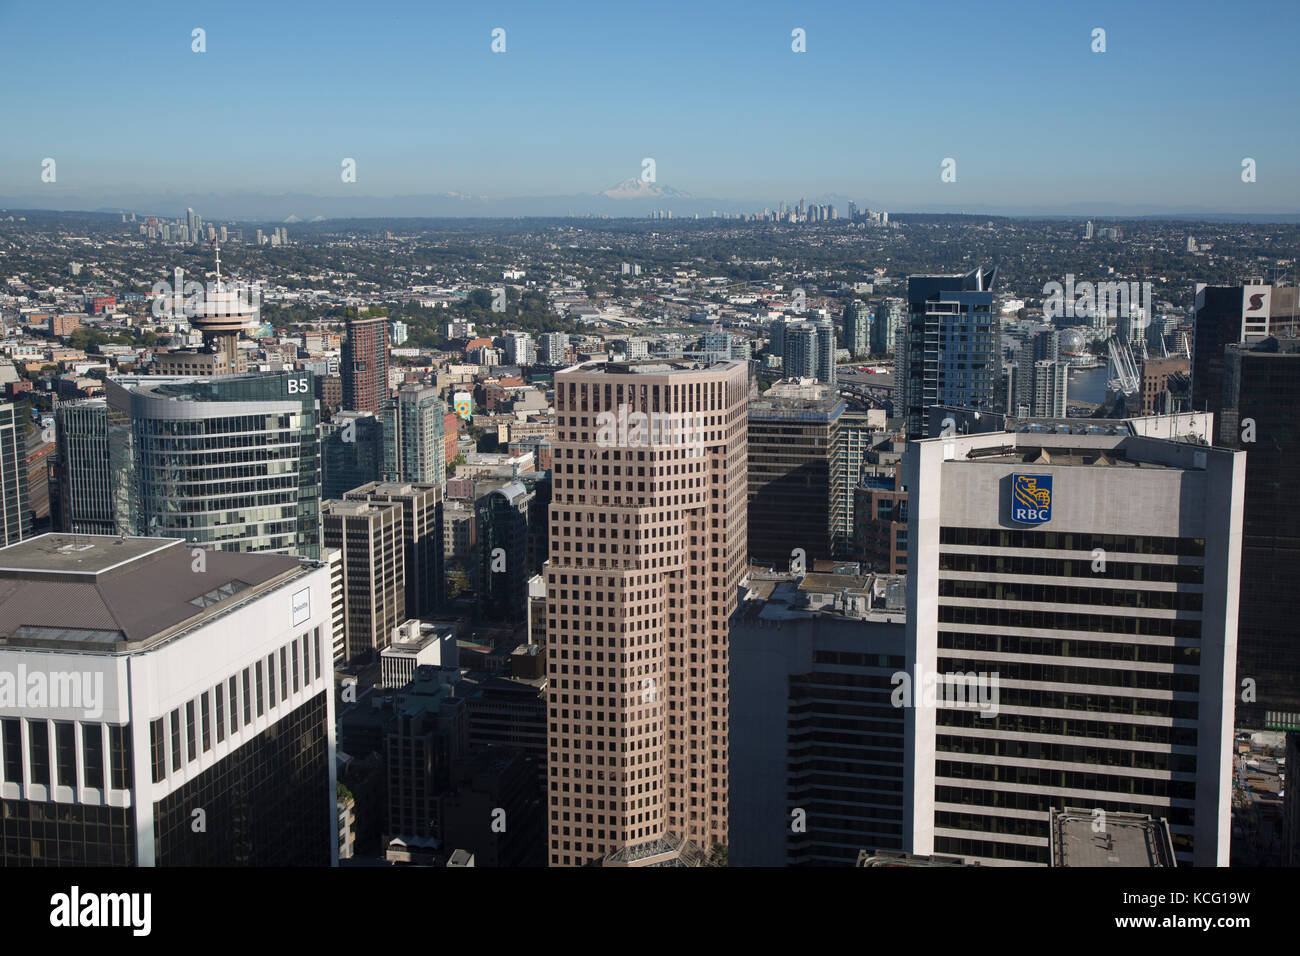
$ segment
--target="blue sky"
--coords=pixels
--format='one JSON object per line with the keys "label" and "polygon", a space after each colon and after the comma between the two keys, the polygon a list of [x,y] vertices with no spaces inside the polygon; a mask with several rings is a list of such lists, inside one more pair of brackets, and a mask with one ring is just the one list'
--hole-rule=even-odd
{"label": "blue sky", "polygon": [[[775,202],[834,193],[900,209],[970,205],[1059,206],[1080,202],[1206,207],[1227,211],[1300,212],[1300,64],[1294,52],[1297,3],[1105,2],[710,3],[478,2],[11,2],[0,0],[0,196],[38,195],[41,158],[57,159],[59,189],[90,197],[143,190],[384,195],[457,191],[494,197],[592,193],[640,173],[642,157],[655,157],[659,182],[698,196]],[[340,183],[341,158],[357,159],[357,183]],[[1241,183],[1242,157],[1257,161],[1257,183]],[[944,157],[957,160],[957,182],[939,181]],[[504,55],[489,50],[494,27],[507,30]],[[794,27],[807,31],[807,53],[790,51]],[[190,51],[194,27],[206,30],[207,53]],[[1094,27],[1106,29],[1106,53],[1090,51]]]}

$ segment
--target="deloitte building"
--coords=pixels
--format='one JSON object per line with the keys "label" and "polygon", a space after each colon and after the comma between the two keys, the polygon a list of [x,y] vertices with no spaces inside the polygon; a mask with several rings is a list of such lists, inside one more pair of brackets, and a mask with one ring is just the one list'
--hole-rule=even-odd
{"label": "deloitte building", "polygon": [[[107,399],[61,405],[56,418],[60,459],[60,528],[70,532],[181,537],[205,548],[231,551],[288,553],[315,559],[320,557],[319,512],[321,486],[316,406],[311,372],[299,371],[205,377],[121,376],[107,380]],[[103,465],[86,467],[89,460]]]}
{"label": "deloitte building", "polygon": [[1231,752],[1245,456],[1240,452],[1140,436],[1123,426],[1103,434],[1070,434],[1069,428],[943,437],[908,443],[906,480],[911,500],[906,656],[909,674],[961,675],[991,684],[997,703],[979,709],[946,699],[906,711],[905,838],[912,853],[948,854],[993,864],[1049,864],[1049,812],[1074,806],[1092,809],[1104,841],[1106,813],[1140,813],[1168,821],[1179,865],[1228,865],[1232,792],[1224,761]]}

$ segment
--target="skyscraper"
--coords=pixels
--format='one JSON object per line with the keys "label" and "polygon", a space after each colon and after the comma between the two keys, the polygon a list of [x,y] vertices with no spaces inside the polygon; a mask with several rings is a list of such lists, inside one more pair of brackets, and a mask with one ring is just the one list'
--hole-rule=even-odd
{"label": "skyscraper", "polygon": [[15,543],[30,535],[31,531],[27,492],[28,484],[25,422],[19,417],[16,405],[4,403],[0,405],[0,545]]}
{"label": "skyscraper", "polygon": [[843,316],[844,334],[844,344],[853,359],[864,358],[869,353],[870,312],[866,303],[860,300],[854,300],[845,307]]}
{"label": "skyscraper", "polygon": [[679,846],[683,839],[704,850],[727,840],[728,625],[745,565],[747,368],[743,362],[582,364],[556,374],[557,429],[547,589],[550,865],[582,865],[636,847]]}
{"label": "skyscraper", "polygon": [[343,407],[350,410],[365,411],[378,414],[382,404],[389,398],[388,381],[388,344],[389,320],[382,316],[352,316],[346,320],[346,341],[343,347],[341,370],[343,381]]}
{"label": "skyscraper", "polygon": [[394,629],[407,618],[405,603],[404,518],[402,504],[363,499],[326,502],[321,511],[322,535],[325,549],[340,549],[343,555],[347,657],[350,662],[369,662],[390,643]]}
{"label": "skyscraper", "polygon": [[383,403],[380,414],[383,424],[385,480],[446,485],[444,422],[446,407],[435,388],[418,384],[405,384],[400,387],[396,397]]}
{"label": "skyscraper", "polygon": [[789,568],[794,549],[800,549],[807,560],[832,558],[847,551],[845,508],[846,504],[844,459],[845,445],[840,433],[846,403],[823,385],[805,388],[793,384],[775,386],[760,399],[750,403],[747,410],[748,555],[752,560]]}
{"label": "skyscraper", "polygon": [[0,704],[0,866],[328,866],[338,858],[329,570],[325,565],[284,555],[207,552],[201,565],[180,539],[48,534],[0,550],[0,673],[47,675],[52,696],[32,697],[25,679]]}
{"label": "skyscraper", "polygon": [[925,409],[937,404],[994,411],[999,405],[997,390],[1001,379],[1000,323],[992,307],[992,290],[998,270],[976,269],[963,276],[911,276],[908,285],[908,312],[905,330],[898,333],[895,391],[895,413],[906,420],[906,431],[910,438],[925,433]]}
{"label": "skyscraper", "polygon": [[[107,401],[81,404],[55,419],[60,447],[68,442],[61,457],[65,530],[114,528],[120,534],[177,536],[203,547],[236,551],[274,551],[319,558],[320,467],[315,403],[310,372],[283,372],[192,378],[121,376],[107,380]],[[90,453],[107,445],[107,467],[90,468],[69,457],[80,448]],[[232,461],[232,448],[238,448],[239,462]]]}
{"label": "skyscraper", "polygon": [[[1196,291],[1192,361],[1192,411],[1218,412],[1224,407],[1224,353],[1227,346],[1235,343],[1258,342],[1270,336],[1300,336],[1300,287],[1252,284],[1236,286],[1198,286]],[[1224,431],[1223,417],[1216,414],[1217,440],[1230,446],[1235,439]]]}
{"label": "skyscraper", "polygon": [[816,371],[815,375],[821,381],[834,386],[837,379],[836,352],[836,339],[834,323],[831,318],[827,317],[818,321],[816,331],[817,353]]}
{"label": "skyscraper", "polygon": [[907,713],[908,811],[904,823],[911,852],[952,854],[989,861],[1047,864],[1049,811],[1083,805],[1107,813],[1141,813],[1168,820],[1180,864],[1227,865],[1232,785],[1223,761],[1231,753],[1245,454],[1136,435],[1127,429],[1086,436],[1042,429],[911,441],[905,459],[910,498],[906,660],[912,695]]}
{"label": "skyscraper", "polygon": [[529,525],[534,494],[522,481],[497,482],[492,488],[476,488],[475,521],[480,560],[479,581],[480,608],[486,620],[521,623],[527,615],[527,583],[532,571],[529,566]]}
{"label": "skyscraper", "polygon": [[425,619],[434,614],[443,602],[445,585],[443,555],[443,502],[441,485],[410,483],[371,482],[349,490],[344,497],[348,500],[399,504],[402,510],[402,544],[404,552],[405,602],[404,613],[407,618]]}
{"label": "skyscraper", "polygon": [[346,492],[365,484],[379,480],[384,476],[385,429],[380,420],[370,413],[351,411],[339,411],[331,421],[322,425],[322,501],[342,498]]}
{"label": "skyscraper", "polygon": [[884,298],[877,306],[870,333],[870,349],[872,354],[882,356],[894,354],[897,329],[905,323],[905,303],[902,298]]}
{"label": "skyscraper", "polygon": [[867,575],[751,573],[731,630],[731,783],[729,864],[733,866],[818,866],[851,864],[863,848],[902,850],[904,712],[891,705],[891,676],[903,669],[905,632],[902,582],[880,583],[890,594],[895,609],[871,609],[875,582]]}
{"label": "skyscraper", "polygon": [[1229,345],[1225,348],[1223,397],[1216,416],[1222,445],[1247,452],[1241,570],[1243,593],[1240,612],[1236,676],[1238,725],[1251,728],[1300,728],[1300,642],[1297,638],[1292,599],[1300,570],[1300,519],[1295,506],[1300,488],[1296,465],[1300,458],[1300,423],[1295,414],[1300,405],[1300,339],[1271,337],[1259,342]]}
{"label": "skyscraper", "polygon": [[816,378],[818,369],[817,334],[815,325],[805,321],[783,323],[781,340],[783,377],[792,379],[805,378]]}

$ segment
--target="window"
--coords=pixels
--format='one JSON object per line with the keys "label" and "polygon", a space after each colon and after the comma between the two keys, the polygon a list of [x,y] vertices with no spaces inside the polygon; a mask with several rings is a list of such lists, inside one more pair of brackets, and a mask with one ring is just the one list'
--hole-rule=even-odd
{"label": "window", "polygon": [[[264,712],[263,681],[263,662],[259,660],[255,665],[256,683],[256,708],[257,716],[262,716]],[[247,671],[245,671],[245,725],[249,724],[250,718],[247,710],[249,693],[247,676]]]}
{"label": "window", "polygon": [[193,700],[186,702],[186,712],[187,738],[187,760],[192,761],[196,759],[197,755],[197,726],[195,716],[195,706]]}
{"label": "window", "polygon": [[28,727],[29,749],[31,756],[31,783],[49,787],[50,783],[50,761],[48,731],[48,726],[45,720],[28,720]]}
{"label": "window", "polygon": [[203,752],[208,752],[211,748],[211,720],[210,705],[208,696],[205,692],[200,699],[202,745]]}
{"label": "window", "polygon": [[[131,763],[132,746],[127,725],[109,725],[109,736],[111,775],[111,784],[114,789],[124,790],[131,789],[133,785],[133,773]],[[160,744],[157,759],[161,767],[161,751]],[[161,721],[156,721],[159,731],[161,731]]]}
{"label": "window", "polygon": [[3,767],[4,781],[21,784],[23,780],[23,755],[21,743],[21,726],[19,718],[10,717],[0,720],[0,741],[4,750]]}
{"label": "window", "polygon": [[182,765],[182,747],[179,709],[172,711],[170,715],[171,757],[171,768],[173,772],[179,769]]}
{"label": "window", "polygon": [[74,722],[66,721],[55,721],[56,778],[59,786],[76,788],[76,773],[75,738],[76,726]]}
{"label": "window", "polygon": [[84,724],[82,728],[83,734],[83,774],[85,786],[89,788],[104,789],[104,759],[102,726],[98,724]]}
{"label": "window", "polygon": [[151,722],[150,729],[153,782],[157,783],[163,780],[166,772],[164,758],[165,752],[163,740],[165,732],[164,720],[160,718]]}
{"label": "window", "polygon": [[225,735],[225,720],[224,715],[225,693],[225,684],[218,684],[215,690],[216,694],[215,699],[216,739],[218,743],[224,741]]}

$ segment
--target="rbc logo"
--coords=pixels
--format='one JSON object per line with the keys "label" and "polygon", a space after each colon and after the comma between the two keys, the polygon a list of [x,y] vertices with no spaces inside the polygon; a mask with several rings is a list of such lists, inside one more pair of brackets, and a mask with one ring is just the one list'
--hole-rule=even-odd
{"label": "rbc logo", "polygon": [[1012,475],[1012,516],[1015,521],[1026,524],[1037,524],[1049,521],[1051,517],[1052,495],[1052,475]]}

